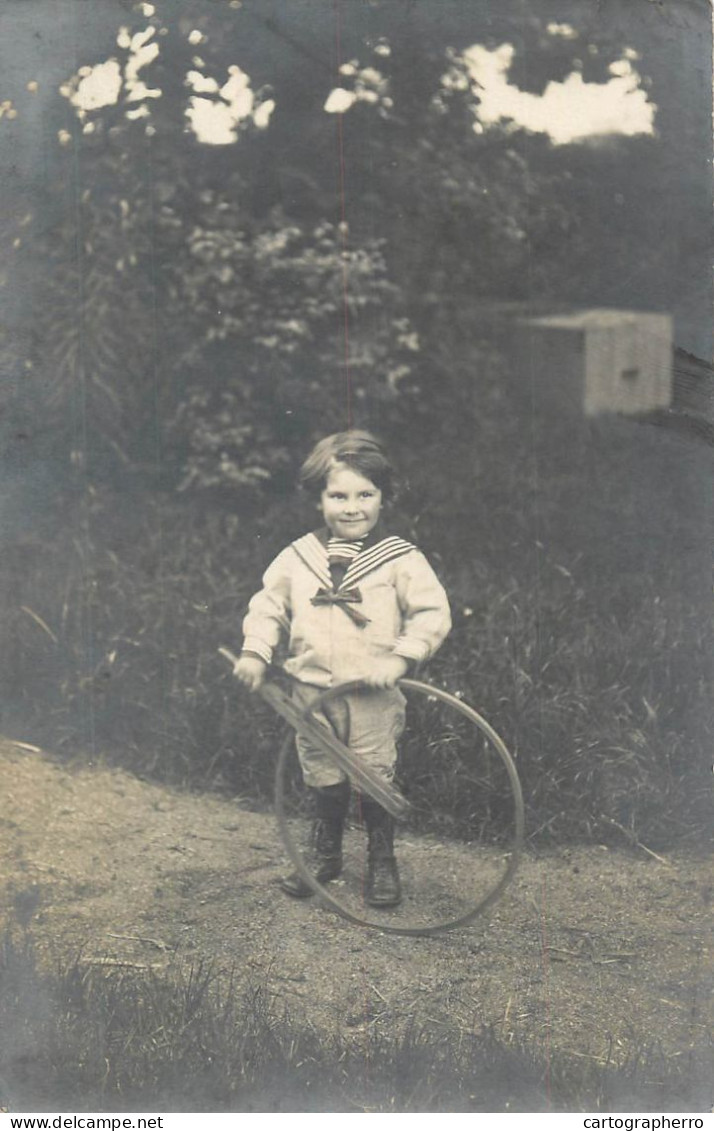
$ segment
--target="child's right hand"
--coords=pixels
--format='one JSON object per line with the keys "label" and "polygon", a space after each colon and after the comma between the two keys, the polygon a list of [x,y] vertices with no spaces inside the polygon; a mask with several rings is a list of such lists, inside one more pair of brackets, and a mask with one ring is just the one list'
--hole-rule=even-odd
{"label": "child's right hand", "polygon": [[254,692],[258,690],[264,681],[267,669],[266,663],[257,656],[242,655],[234,664],[233,673],[250,691]]}

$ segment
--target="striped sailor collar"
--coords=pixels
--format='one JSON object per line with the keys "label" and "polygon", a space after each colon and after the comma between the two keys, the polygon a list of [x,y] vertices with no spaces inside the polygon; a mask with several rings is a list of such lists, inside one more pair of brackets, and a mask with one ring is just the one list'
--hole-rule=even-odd
{"label": "striped sailor collar", "polygon": [[[339,589],[344,589],[354,585],[367,574],[387,563],[415,549],[413,544],[395,535],[386,535],[378,525],[364,539],[360,553],[352,560],[340,584]],[[327,551],[327,545],[332,533],[325,527],[301,537],[292,543],[293,549],[304,562],[328,588],[332,588],[332,582]]]}

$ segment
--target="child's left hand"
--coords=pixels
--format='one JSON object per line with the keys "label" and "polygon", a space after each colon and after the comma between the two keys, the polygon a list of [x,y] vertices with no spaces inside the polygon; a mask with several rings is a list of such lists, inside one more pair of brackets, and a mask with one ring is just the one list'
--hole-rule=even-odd
{"label": "child's left hand", "polygon": [[400,656],[392,655],[374,661],[369,670],[362,678],[362,682],[367,686],[375,688],[393,688],[399,679],[406,675],[408,668],[408,661]]}

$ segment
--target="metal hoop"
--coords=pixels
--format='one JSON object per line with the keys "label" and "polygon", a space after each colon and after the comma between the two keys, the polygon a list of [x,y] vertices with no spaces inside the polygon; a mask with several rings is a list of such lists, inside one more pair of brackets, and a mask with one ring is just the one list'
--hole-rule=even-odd
{"label": "metal hoop", "polygon": [[[443,702],[469,719],[494,747],[507,773],[514,805],[514,834],[509,858],[505,871],[493,889],[467,912],[454,918],[420,926],[406,924],[401,926],[359,917],[345,907],[322,885],[315,878],[305,865],[301,852],[294,840],[285,813],[285,795],[284,782],[287,759],[292,747],[293,733],[288,731],[280,749],[276,771],[275,806],[280,833],[291,860],[300,876],[328,907],[353,924],[392,934],[414,936],[428,936],[446,932],[468,924],[501,896],[516,871],[522,850],[525,824],[522,792],[515,764],[504,742],[486,720],[467,704],[445,691],[418,680],[404,678],[398,682],[400,687]],[[303,714],[306,720],[314,721],[314,714],[326,703],[352,691],[365,690],[361,681],[353,681],[330,689],[316,699]]]}

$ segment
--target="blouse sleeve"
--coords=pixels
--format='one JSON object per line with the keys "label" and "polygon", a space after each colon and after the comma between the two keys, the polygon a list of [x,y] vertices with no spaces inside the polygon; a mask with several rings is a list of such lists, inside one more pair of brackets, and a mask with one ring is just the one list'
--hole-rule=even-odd
{"label": "blouse sleeve", "polygon": [[244,641],[242,651],[256,655],[266,663],[270,663],[275,649],[285,633],[289,631],[291,608],[291,563],[295,553],[288,547],[273,561],[264,574],[262,588],[251,599],[243,624]]}
{"label": "blouse sleeve", "polygon": [[441,645],[451,628],[451,616],[447,595],[432,568],[422,553],[416,550],[399,560],[396,581],[397,596],[402,613],[402,631],[394,647],[394,653],[407,659],[419,663],[429,659]]}

